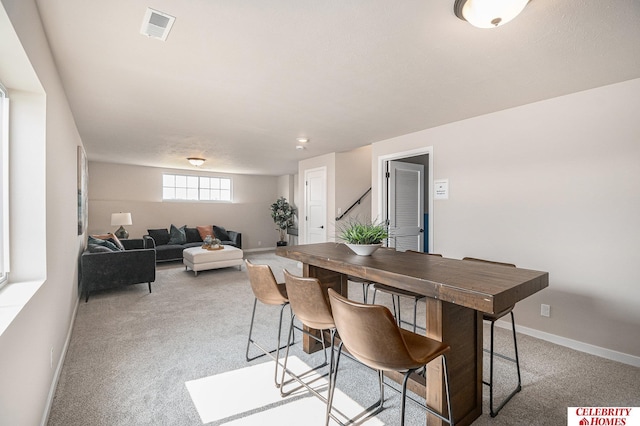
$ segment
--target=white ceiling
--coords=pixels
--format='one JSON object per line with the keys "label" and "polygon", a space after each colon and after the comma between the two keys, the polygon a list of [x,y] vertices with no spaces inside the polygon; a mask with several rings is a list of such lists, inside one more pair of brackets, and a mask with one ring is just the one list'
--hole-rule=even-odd
{"label": "white ceiling", "polygon": [[[221,172],[278,175],[297,172],[297,161],[332,152],[345,151],[388,138],[553,97],[640,77],[640,2],[636,0],[532,0],[517,19],[496,29],[477,29],[453,15],[453,0],[182,0],[109,0],[36,0],[89,160],[188,169],[187,156],[202,156],[208,160],[200,169]],[[177,17],[166,42],[150,39],[139,33],[147,6]],[[295,150],[297,136],[311,138],[305,151]]]}

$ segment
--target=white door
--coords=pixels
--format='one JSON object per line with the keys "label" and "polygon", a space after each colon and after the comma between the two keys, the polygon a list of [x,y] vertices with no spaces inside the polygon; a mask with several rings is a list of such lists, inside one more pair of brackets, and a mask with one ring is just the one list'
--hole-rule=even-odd
{"label": "white door", "polygon": [[423,199],[424,189],[424,165],[408,163],[397,161],[388,161],[387,181],[388,207],[387,217],[389,232],[388,246],[400,251],[410,250],[423,251],[424,243],[424,203]]}
{"label": "white door", "polygon": [[326,167],[321,168],[305,170],[305,204],[306,208],[305,223],[305,243],[310,244],[323,242],[327,242],[326,205],[327,201],[326,188]]}

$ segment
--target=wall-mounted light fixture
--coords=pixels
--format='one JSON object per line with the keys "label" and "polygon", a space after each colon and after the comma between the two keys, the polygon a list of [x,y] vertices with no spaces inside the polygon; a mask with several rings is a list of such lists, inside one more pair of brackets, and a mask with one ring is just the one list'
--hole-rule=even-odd
{"label": "wall-mounted light fixture", "polygon": [[198,167],[202,165],[206,160],[202,158],[192,157],[188,158],[187,159],[191,165]]}
{"label": "wall-mounted light fixture", "polygon": [[529,0],[455,0],[454,9],[455,15],[461,19],[467,21],[472,25],[479,28],[493,28],[504,24],[515,18],[525,7]]}

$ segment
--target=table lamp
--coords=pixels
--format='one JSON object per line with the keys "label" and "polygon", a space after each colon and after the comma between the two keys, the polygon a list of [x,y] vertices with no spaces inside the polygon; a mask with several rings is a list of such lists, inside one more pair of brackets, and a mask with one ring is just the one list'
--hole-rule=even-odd
{"label": "table lamp", "polygon": [[132,223],[131,213],[125,213],[119,212],[121,213],[113,213],[111,216],[111,225],[114,226],[119,226],[119,227],[115,234],[118,239],[128,239],[129,234],[122,225],[131,225]]}

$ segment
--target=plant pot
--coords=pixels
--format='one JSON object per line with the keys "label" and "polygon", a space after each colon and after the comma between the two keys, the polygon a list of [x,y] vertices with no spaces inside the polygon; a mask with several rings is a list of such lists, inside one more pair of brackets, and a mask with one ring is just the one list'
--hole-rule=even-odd
{"label": "plant pot", "polygon": [[382,243],[374,244],[351,244],[345,243],[355,254],[363,256],[369,256],[373,254],[378,248],[382,246]]}
{"label": "plant pot", "polygon": [[287,241],[277,241],[277,245],[278,247],[283,246],[287,246]]}

